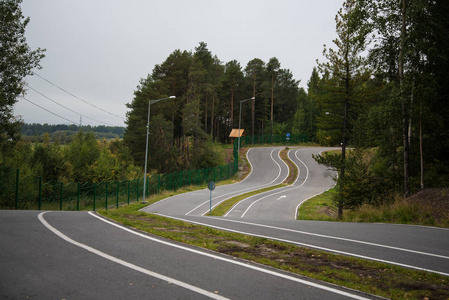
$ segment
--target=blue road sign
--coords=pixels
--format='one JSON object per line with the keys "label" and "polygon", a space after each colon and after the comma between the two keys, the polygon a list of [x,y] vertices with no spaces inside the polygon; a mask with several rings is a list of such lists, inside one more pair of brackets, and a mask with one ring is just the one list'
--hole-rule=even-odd
{"label": "blue road sign", "polygon": [[290,137],[290,133],[287,133],[286,136],[288,139]]}

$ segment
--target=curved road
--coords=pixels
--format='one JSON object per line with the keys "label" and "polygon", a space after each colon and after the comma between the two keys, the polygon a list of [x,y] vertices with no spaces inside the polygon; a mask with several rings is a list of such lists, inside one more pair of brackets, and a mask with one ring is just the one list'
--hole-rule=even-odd
{"label": "curved road", "polygon": [[[205,189],[202,196],[203,206],[190,212],[188,207],[183,210],[171,210],[182,200],[184,206],[193,207],[193,202],[199,193],[192,198],[190,194],[184,194],[175,199],[166,200],[171,204],[162,213],[163,202],[158,204],[158,209],[154,209],[153,205],[142,210],[149,212],[155,212],[166,216],[217,228],[281,240],[312,248],[383,262],[420,270],[425,270],[449,276],[449,230],[445,229],[410,225],[346,223],[333,222],[296,221],[295,216],[297,208],[303,201],[332,187],[334,183],[331,177],[336,174],[325,167],[317,164],[311,154],[317,154],[331,148],[312,147],[289,150],[289,157],[298,167],[301,173],[293,185],[263,193],[243,200],[236,205],[223,217],[203,217],[209,208],[209,192]],[[274,178],[275,172],[266,165],[273,157],[267,154],[274,148],[255,148],[250,151],[248,156],[253,166],[253,173],[246,179],[252,184],[257,185],[257,172],[266,172],[270,174],[269,178]],[[221,187],[221,194],[233,190],[232,195],[238,194],[239,184]],[[217,200],[213,200],[213,204],[221,202],[225,196]],[[267,177],[264,185],[268,185]],[[282,173],[281,177],[287,176]]]}
{"label": "curved road", "polygon": [[[374,297],[284,272],[209,251],[176,243],[126,228],[104,219],[91,212],[0,211],[0,290],[3,298],[58,299],[124,299],[134,298],[157,299],[298,299],[365,299]],[[317,164],[310,156],[321,152],[324,148],[291,149],[289,156],[299,167],[301,174],[293,185],[249,198],[232,209],[226,217],[203,217],[209,208],[209,191],[205,190],[179,195],[149,206],[145,210],[192,222],[223,229],[285,241],[304,246],[438,273],[449,276],[449,230],[429,227],[385,224],[366,224],[302,221],[294,221],[294,212],[299,204],[315,194],[332,187],[331,171]],[[213,205],[238,194],[283,182],[288,173],[287,167],[279,158],[280,148],[257,148],[249,150],[248,155],[253,171],[245,180],[237,184],[217,187],[214,193]]]}
{"label": "curved road", "polygon": [[[289,172],[288,167],[285,163],[278,155],[283,148],[252,148],[247,153],[247,158],[251,165],[251,173],[241,182],[234,184],[222,186],[217,186],[213,193],[213,206],[225,200],[240,194],[281,183],[287,178]],[[167,198],[143,209],[145,212],[162,214],[176,216],[182,216],[186,215],[195,216],[200,216],[206,214],[210,208],[210,193],[208,189],[196,191]]]}
{"label": "curved road", "polygon": [[169,241],[126,228],[89,212],[0,211],[0,248],[2,252],[0,258],[0,293],[3,299],[299,299],[374,299],[375,297],[327,284],[224,255]]}

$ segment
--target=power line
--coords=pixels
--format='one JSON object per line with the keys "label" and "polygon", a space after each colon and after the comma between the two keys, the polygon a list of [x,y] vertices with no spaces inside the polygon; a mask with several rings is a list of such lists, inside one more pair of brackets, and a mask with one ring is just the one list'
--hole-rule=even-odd
{"label": "power line", "polygon": [[39,105],[33,102],[22,96],[21,98],[40,108],[50,113],[67,121],[73,124],[77,125],[77,123],[59,115],[50,111]]}
{"label": "power line", "polygon": [[65,106],[52,99],[45,95],[33,88],[28,84],[26,84],[29,88],[47,99],[60,106],[74,113],[79,115],[96,122],[111,126],[115,126],[115,125],[104,122],[88,117]]}
{"label": "power line", "polygon": [[110,112],[105,110],[90,103],[80,98],[64,89],[55,84],[48,80],[38,74],[34,72],[32,73],[34,74],[47,82],[52,85],[68,94],[77,99],[93,107],[109,114],[119,118],[123,120],[125,120],[126,119],[122,117]]}

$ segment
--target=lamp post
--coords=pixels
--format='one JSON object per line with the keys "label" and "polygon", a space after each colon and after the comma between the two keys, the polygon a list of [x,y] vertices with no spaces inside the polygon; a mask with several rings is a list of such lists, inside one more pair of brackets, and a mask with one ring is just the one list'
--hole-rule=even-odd
{"label": "lamp post", "polygon": [[240,104],[239,119],[239,130],[238,135],[239,133],[238,140],[238,154],[239,156],[240,145],[241,127],[241,117],[242,103],[243,103],[250,100],[255,100],[255,97],[253,97],[248,99],[242,100],[241,99]]}
{"label": "lamp post", "polygon": [[149,131],[150,111],[151,104],[158,102],[162,100],[170,99],[174,99],[177,97],[175,96],[172,96],[168,97],[155,100],[150,100],[148,106],[148,115],[147,122],[146,141],[145,161],[144,172],[144,179],[143,192],[143,196],[142,203],[146,203],[145,200],[146,183],[147,165],[148,149]]}

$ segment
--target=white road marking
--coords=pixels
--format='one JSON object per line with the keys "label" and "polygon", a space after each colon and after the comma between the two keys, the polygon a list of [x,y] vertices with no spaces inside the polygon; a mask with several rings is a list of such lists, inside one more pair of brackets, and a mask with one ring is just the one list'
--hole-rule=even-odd
{"label": "white road marking", "polygon": [[285,195],[281,196],[276,200],[280,200],[284,198],[287,198],[287,196]]}
{"label": "white road marking", "polygon": [[[449,276],[449,273],[446,273],[414,266],[395,262],[361,255],[357,254],[323,247],[299,242],[290,240],[282,239],[270,236],[260,235],[231,229],[227,228],[194,221],[161,214],[156,214],[161,216],[186,222],[209,227],[226,231],[238,233],[247,235],[275,240],[306,247],[330,252],[344,255],[356,257],[368,260],[380,262],[395,265],[412,269],[434,273],[446,276]],[[346,240],[361,243],[371,244],[374,246],[389,248],[402,251],[431,256],[439,257],[439,255],[400,248],[354,240],[347,239],[335,237],[328,237],[330,238]],[[239,223],[276,229],[295,232],[295,230],[254,223],[221,218],[211,217],[215,219],[223,221]],[[441,258],[449,259],[449,257],[441,256]],[[305,233],[312,235],[317,235],[319,234]]]}
{"label": "white road marking", "polygon": [[262,200],[272,196],[276,195],[280,193],[284,193],[301,187],[307,182],[309,175],[309,170],[307,166],[302,160],[298,158],[297,153],[297,152],[301,150],[297,150],[295,153],[296,158],[306,167],[306,177],[302,183],[299,186],[291,187],[292,186],[283,188],[282,187],[281,191],[266,196],[258,199],[251,203],[249,206],[241,216],[240,218],[244,218],[244,217],[254,204],[255,204]]}
{"label": "white road marking", "polygon": [[[337,294],[342,295],[349,298],[362,300],[369,299],[361,296],[352,294],[348,292],[302,279],[285,274],[276,272],[253,265],[250,265],[246,263],[215,255],[211,253],[204,252],[191,248],[190,248],[158,239],[148,235],[140,233],[110,221],[98,216],[92,212],[87,212],[92,216],[104,222],[128,232],[149,240],[169,246],[190,252],[222,261],[257,271],[274,276],[285,279],[302,284],[333,293]],[[186,222],[195,223],[188,221]]]}
{"label": "white road marking", "polygon": [[142,273],[159,279],[167,282],[206,296],[215,299],[223,300],[228,299],[224,297],[208,291],[202,289],[178,280],[154,272],[149,270],[127,262],[107,254],[96,249],[86,245],[78,242],[70,238],[62,233],[52,226],[45,220],[43,215],[48,212],[43,212],[38,215],[38,219],[40,220],[42,224],[55,234],[64,240],[72,244],[84,249],[88,251],[111,261],[117,263],[126,267]]}
{"label": "white road marking", "polygon": [[[276,178],[270,182],[269,183],[254,187],[244,189],[215,197],[214,200],[216,200],[225,196],[230,195],[234,195],[218,202],[212,206],[212,210],[213,209],[220,204],[225,201],[233,197],[237,196],[245,191],[251,191],[268,186],[272,184],[278,179],[281,174],[282,170],[280,165],[276,162],[272,155],[275,150],[277,150],[278,149],[273,149],[270,154],[270,158],[278,165],[279,171],[279,172]],[[197,209],[204,205],[209,203],[210,200],[207,200],[196,207],[184,215],[188,215]],[[210,212],[208,208],[204,213],[200,215],[203,216]],[[279,152],[280,154],[281,149],[279,149],[278,156],[280,160]],[[252,163],[251,165],[251,174],[253,170]],[[248,161],[250,162],[248,155],[247,157]],[[234,206],[230,209],[232,210],[235,206]],[[249,175],[245,178],[245,179],[249,177]],[[286,177],[281,181],[284,181]],[[250,151],[248,150],[247,154]],[[247,199],[242,200],[243,201]],[[288,172],[287,175],[288,177]]]}

